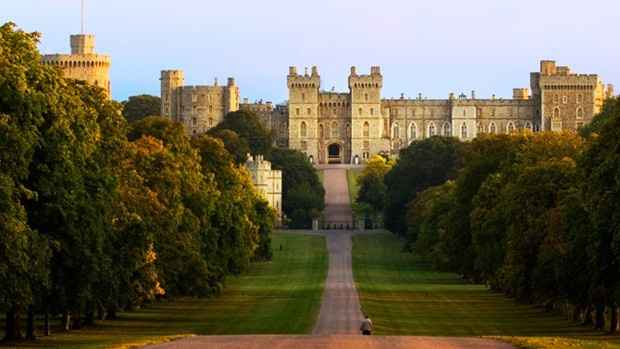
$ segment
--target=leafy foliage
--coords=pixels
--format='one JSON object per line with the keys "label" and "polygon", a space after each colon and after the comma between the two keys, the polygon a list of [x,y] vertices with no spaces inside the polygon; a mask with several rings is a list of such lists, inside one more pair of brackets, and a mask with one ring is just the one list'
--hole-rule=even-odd
{"label": "leafy foliage", "polygon": [[140,95],[136,96],[130,96],[128,100],[121,103],[123,107],[122,113],[126,120],[130,123],[137,121],[149,116],[158,116],[161,112],[161,101],[160,97],[149,95]]}

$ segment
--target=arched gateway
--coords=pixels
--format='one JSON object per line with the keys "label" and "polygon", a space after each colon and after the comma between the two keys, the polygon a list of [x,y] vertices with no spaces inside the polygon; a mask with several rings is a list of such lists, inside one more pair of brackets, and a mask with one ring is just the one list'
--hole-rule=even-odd
{"label": "arched gateway", "polygon": [[342,148],[340,144],[336,143],[335,143],[328,146],[328,163],[331,164],[338,164],[342,163]]}

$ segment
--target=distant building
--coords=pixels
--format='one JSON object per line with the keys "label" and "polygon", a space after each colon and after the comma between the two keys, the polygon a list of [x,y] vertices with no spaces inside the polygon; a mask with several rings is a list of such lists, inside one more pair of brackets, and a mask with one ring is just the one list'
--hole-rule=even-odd
{"label": "distant building", "polygon": [[219,86],[216,78],[214,85],[192,86],[184,86],[184,75],[182,70],[166,70],[161,72],[161,114],[183,124],[188,135],[192,135],[204,133],[221,122],[226,114],[239,109],[239,90],[233,78],[228,78],[226,86]]}
{"label": "distant building", "polygon": [[249,156],[245,164],[251,175],[254,185],[261,194],[268,202],[271,207],[276,211],[277,217],[277,221],[281,223],[282,213],[282,172],[278,170],[272,170],[270,161],[264,160],[262,155],[257,155],[255,156]]}
{"label": "distant building", "polygon": [[71,47],[71,54],[49,54],[42,57],[43,63],[60,68],[65,78],[84,81],[92,85],[100,87],[104,89],[108,97],[111,98],[111,87],[109,73],[111,62],[110,56],[95,53],[95,36],[87,34],[80,34],[78,35],[71,35],[70,39]]}
{"label": "distant building", "polygon": [[[613,85],[604,85],[597,74],[573,74],[568,66],[557,66],[555,61],[540,61],[540,71],[530,73],[530,88],[513,88],[512,99],[492,98],[478,99],[473,90],[470,95],[450,93],[448,99],[425,99],[420,93],[417,97],[386,99],[382,98],[383,77],[379,66],[371,67],[370,74],[360,74],[352,66],[348,79],[348,92],[321,91],[321,78],[316,67],[299,75],[296,67],[290,67],[287,79],[289,98],[286,104],[274,106],[269,102],[250,103],[246,100],[240,104],[229,96],[239,96],[238,88],[230,83],[209,102],[201,102],[200,93],[190,89],[182,99],[174,95],[175,87],[182,85],[182,72],[173,73],[162,72],[162,114],[167,115],[183,115],[180,119],[187,125],[189,133],[202,132],[216,125],[226,112],[241,109],[255,112],[266,127],[272,130],[276,145],[303,151],[313,163],[363,163],[375,154],[385,152],[394,154],[414,141],[437,135],[450,136],[468,141],[483,133],[507,134],[523,130],[548,131],[577,130],[588,123],[601,110],[604,99],[613,95]],[[207,113],[204,109],[217,104],[217,116]],[[165,104],[176,99],[177,103]],[[206,123],[208,127],[196,127]]]}

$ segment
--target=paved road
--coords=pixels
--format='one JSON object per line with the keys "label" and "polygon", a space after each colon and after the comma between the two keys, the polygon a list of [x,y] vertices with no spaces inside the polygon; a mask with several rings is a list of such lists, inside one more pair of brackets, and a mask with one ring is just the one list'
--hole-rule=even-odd
{"label": "paved road", "polygon": [[358,295],[353,278],[352,271],[351,249],[352,245],[351,236],[350,232],[343,231],[327,232],[327,241],[329,256],[329,267],[319,317],[313,331],[314,335],[343,334],[354,334],[358,333],[360,324],[362,317],[361,308]]}
{"label": "paved road", "polygon": [[348,189],[347,177],[345,168],[330,167],[324,169],[324,174],[323,178],[325,191],[325,203],[326,205],[324,215],[326,224],[342,224],[352,226],[352,213]]}
{"label": "paved road", "polygon": [[368,337],[347,335],[317,336],[294,336],[261,335],[257,336],[196,336],[173,342],[151,346],[147,348],[154,349],[197,349],[201,348],[224,349],[280,349],[284,348],[307,349],[407,349],[413,348],[418,349],[514,349],[511,345],[486,339],[474,338],[442,337],[409,337],[403,336],[393,337],[385,336],[381,337],[377,336]]}

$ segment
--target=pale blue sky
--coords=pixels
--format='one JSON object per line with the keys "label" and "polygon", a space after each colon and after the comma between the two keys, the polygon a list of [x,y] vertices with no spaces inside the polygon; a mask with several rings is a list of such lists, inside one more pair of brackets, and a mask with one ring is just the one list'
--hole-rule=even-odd
{"label": "pale blue sky", "polygon": [[[243,97],[281,102],[287,98],[286,77],[289,65],[296,65],[301,72],[305,66],[318,65],[324,89],[346,90],[346,80],[350,65],[356,65],[361,72],[368,72],[370,65],[381,65],[384,78],[383,97],[416,96],[419,91],[429,98],[446,98],[451,91],[458,93],[476,90],[478,97],[498,96],[511,97],[512,87],[529,86],[529,72],[537,70],[540,58],[554,59],[578,72],[600,74],[605,82],[620,84],[620,0],[573,1],[541,0],[504,1],[500,0],[427,1],[409,0],[263,0],[229,1],[199,0],[87,0],[87,32],[97,35],[97,51],[112,55],[111,79],[114,98],[120,100],[130,95],[145,93],[159,95],[159,72],[163,69],[184,69],[187,84],[211,84],[215,76],[223,83],[228,76],[236,77]],[[0,4],[0,22],[13,21],[25,30],[43,32],[41,51],[45,53],[69,52],[69,35],[80,31],[80,0],[2,0]]]}

